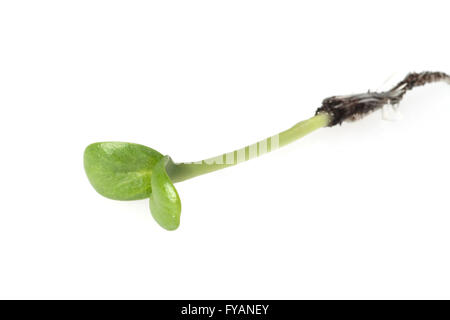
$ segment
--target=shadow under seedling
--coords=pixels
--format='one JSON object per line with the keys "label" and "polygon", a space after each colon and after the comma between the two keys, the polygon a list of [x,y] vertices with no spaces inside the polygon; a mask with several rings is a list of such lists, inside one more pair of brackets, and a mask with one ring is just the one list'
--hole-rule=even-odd
{"label": "shadow under seedling", "polygon": [[324,127],[331,127],[346,121],[354,121],[362,118],[368,114],[382,108],[385,104],[397,105],[408,90],[433,82],[443,81],[450,84],[450,76],[440,72],[423,72],[421,73],[412,73],[390,90],[383,92],[371,92],[342,96],[333,96],[323,100],[322,105],[313,117],[298,123],[289,129],[256,143],[234,151],[211,158],[192,163],[174,163],[171,158],[143,145],[123,142],[100,142],[89,145],[86,149],[84,155],[84,167],[90,182],[97,192],[108,198],[118,200],[135,200],[148,198],[152,215],[159,225],[168,230],[176,230],[180,224],[181,202],[174,183],[232,166],[275,150],[296,140],[317,129]]}

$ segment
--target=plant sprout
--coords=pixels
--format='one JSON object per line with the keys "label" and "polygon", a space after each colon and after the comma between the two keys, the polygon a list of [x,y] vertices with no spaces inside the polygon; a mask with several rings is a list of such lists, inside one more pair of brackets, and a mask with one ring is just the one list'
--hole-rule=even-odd
{"label": "plant sprout", "polygon": [[243,148],[211,158],[191,163],[175,163],[171,158],[143,145],[123,142],[100,142],[89,145],[86,149],[84,155],[84,167],[90,182],[97,192],[108,198],[118,200],[135,200],[149,198],[150,209],[153,216],[160,226],[168,230],[176,230],[180,224],[181,202],[174,183],[232,166],[270,152],[288,144],[322,127],[331,127],[346,121],[352,121],[357,120],[374,111],[380,109],[386,104],[397,105],[401,100],[407,91],[425,84],[440,81],[450,83],[450,76],[440,72],[424,72],[420,73],[411,73],[402,81],[390,90],[383,92],[371,92],[342,96],[333,96],[323,100],[322,105],[311,118],[300,122],[280,133]]}

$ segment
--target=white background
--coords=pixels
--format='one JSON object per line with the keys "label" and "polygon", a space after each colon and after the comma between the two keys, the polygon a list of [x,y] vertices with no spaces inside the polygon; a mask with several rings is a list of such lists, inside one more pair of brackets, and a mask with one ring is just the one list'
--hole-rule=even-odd
{"label": "white background", "polygon": [[181,226],[176,232],[166,232],[153,221],[146,200],[131,202],[111,201],[97,194],[86,179],[82,162],[84,148],[91,142],[117,140],[145,144],[179,161],[194,161],[235,149],[276,133],[312,115],[325,97],[380,89],[391,75],[391,85],[411,71],[437,70],[450,73],[449,1],[96,1],[6,1],[0,1],[0,165],[0,298],[254,298],[276,298],[450,298],[450,256],[449,151],[450,87],[439,83],[409,92],[401,103],[402,121],[382,121],[380,111],[359,122],[320,130],[281,150],[235,167],[177,184],[183,207]]}

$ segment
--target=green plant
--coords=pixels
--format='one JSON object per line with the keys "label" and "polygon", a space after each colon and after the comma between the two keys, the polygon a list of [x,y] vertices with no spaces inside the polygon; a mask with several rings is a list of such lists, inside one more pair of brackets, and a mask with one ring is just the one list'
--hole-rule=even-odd
{"label": "green plant", "polygon": [[444,81],[450,84],[450,76],[439,72],[424,72],[422,73],[411,73],[391,90],[379,93],[375,92],[343,96],[334,96],[323,100],[322,105],[313,117],[298,123],[291,128],[280,133],[243,148],[211,158],[192,163],[174,163],[171,158],[143,145],[121,142],[101,142],[92,144],[87,147],[84,154],[84,167],[90,182],[97,192],[108,198],[118,200],[133,200],[149,198],[151,212],[156,221],[164,228],[168,230],[176,230],[180,224],[181,202],[174,183],[228,167],[275,150],[294,141],[319,128],[340,124],[345,121],[353,121],[361,118],[369,113],[379,109],[386,104],[398,104],[408,90],[431,82]]}

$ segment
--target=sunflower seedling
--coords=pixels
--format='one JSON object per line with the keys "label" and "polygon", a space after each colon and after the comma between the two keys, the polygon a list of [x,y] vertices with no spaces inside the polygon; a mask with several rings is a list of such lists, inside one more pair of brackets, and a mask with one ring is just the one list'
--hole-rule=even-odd
{"label": "sunflower seedling", "polygon": [[123,142],[100,142],[89,145],[86,149],[84,155],[84,167],[90,182],[97,192],[108,198],[118,200],[135,200],[149,198],[149,204],[152,215],[159,225],[168,230],[176,230],[180,224],[181,202],[174,183],[232,166],[277,149],[294,141],[317,129],[324,127],[331,127],[346,121],[355,121],[376,110],[380,109],[387,104],[398,105],[407,91],[425,84],[440,81],[450,83],[450,76],[440,72],[424,72],[420,73],[411,73],[402,81],[390,90],[382,92],[371,92],[342,96],[333,96],[323,100],[322,105],[312,118],[305,120],[278,134],[243,148],[211,158],[192,163],[174,163],[171,158],[143,145]]}

